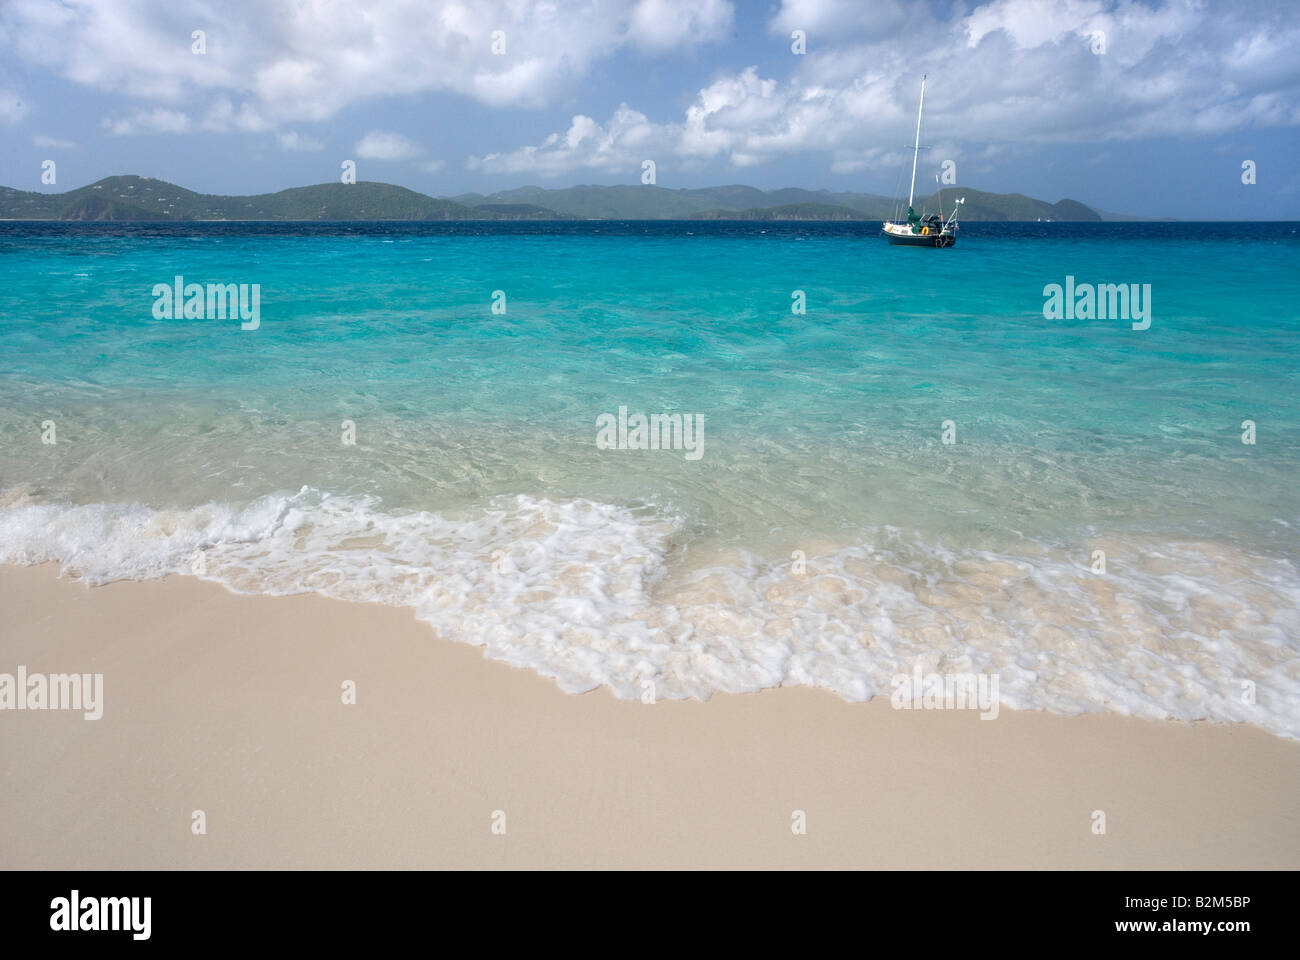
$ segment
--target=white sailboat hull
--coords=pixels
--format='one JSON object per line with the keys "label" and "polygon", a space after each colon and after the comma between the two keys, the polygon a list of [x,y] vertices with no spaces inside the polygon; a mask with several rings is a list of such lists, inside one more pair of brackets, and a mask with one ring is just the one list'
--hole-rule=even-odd
{"label": "white sailboat hull", "polygon": [[929,247],[949,247],[955,244],[955,232],[947,228],[934,230],[927,225],[921,226],[919,232],[913,233],[910,224],[890,221],[882,223],[882,233],[892,244],[901,245]]}

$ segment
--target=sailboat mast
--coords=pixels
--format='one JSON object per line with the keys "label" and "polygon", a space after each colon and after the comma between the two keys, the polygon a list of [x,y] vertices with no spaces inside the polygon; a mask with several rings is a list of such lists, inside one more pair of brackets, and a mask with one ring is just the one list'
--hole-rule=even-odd
{"label": "sailboat mast", "polygon": [[919,137],[924,98],[925,79],[929,75],[923,75],[921,89],[920,102],[918,108],[918,116],[914,146],[914,159],[912,171],[911,184],[909,191],[909,209],[913,204],[917,158],[919,151]]}

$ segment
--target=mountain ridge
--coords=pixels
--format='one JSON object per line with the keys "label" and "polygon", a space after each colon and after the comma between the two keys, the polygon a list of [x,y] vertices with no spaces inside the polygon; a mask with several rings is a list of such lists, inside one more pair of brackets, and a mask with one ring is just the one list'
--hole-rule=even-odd
{"label": "mountain ridge", "polygon": [[[487,194],[471,193],[435,198],[401,186],[374,181],[317,184],[257,195],[200,194],[165,181],[133,175],[118,175],[61,193],[41,193],[0,186],[0,219],[78,221],[193,221],[284,220],[288,221],[598,219],[874,220],[898,215],[900,201],[879,195],[788,187],[766,191],[740,184],[673,189],[650,185],[578,185],[566,188],[520,187]],[[1142,219],[1118,214],[1108,214],[1069,198],[1052,203],[1015,193],[1003,195],[954,185],[935,195],[916,199],[917,209],[950,211],[954,198],[965,196],[962,220],[1079,220]]]}

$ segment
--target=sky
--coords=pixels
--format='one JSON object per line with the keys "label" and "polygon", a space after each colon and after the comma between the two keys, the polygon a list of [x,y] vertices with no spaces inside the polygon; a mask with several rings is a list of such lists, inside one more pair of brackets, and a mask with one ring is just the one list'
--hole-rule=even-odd
{"label": "sky", "polygon": [[[246,194],[339,180],[344,161],[355,162],[357,179],[396,183],[437,197],[535,185],[640,184],[647,160],[662,188],[743,184],[905,195],[921,77],[928,74],[917,191],[931,192],[937,172],[950,168],[961,186],[1055,200],[1070,197],[1111,212],[1190,219],[1300,219],[1300,1],[1216,2],[1209,0],[993,0],[987,3],[906,0],[423,0],[0,0],[0,185],[56,193],[125,172],[155,177],[206,193]],[[55,183],[41,182],[52,160]]]}

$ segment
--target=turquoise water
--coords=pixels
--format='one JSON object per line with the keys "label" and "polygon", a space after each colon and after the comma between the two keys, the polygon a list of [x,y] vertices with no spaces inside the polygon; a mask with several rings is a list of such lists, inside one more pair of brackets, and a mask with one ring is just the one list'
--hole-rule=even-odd
{"label": "turquoise water", "polygon": [[[878,225],[686,224],[0,226],[0,532],[0,560],[56,560],[89,582],[177,573],[200,575],[248,592],[318,592],[413,607],[438,633],[539,670],[573,691],[608,683],[621,696],[697,696],[785,683],[823,686],[855,700],[888,690],[890,677],[921,662],[936,670],[998,672],[1007,705],[1067,711],[1109,709],[1149,716],[1246,720],[1292,736],[1300,734],[1297,450],[1300,433],[1295,337],[1300,325],[1300,235],[1295,224],[968,224],[952,251],[891,248],[876,236]],[[187,282],[259,284],[260,327],[245,332],[236,319],[155,319],[153,289],[180,274]],[[1150,284],[1151,327],[1136,331],[1128,319],[1044,320],[1045,284]],[[596,418],[620,411],[702,417],[702,452],[598,448]],[[1256,703],[1241,702],[1242,680],[1256,684]],[[806,314],[791,312],[794,290],[804,291]],[[1244,420],[1255,422],[1256,443],[1242,443]]]}

